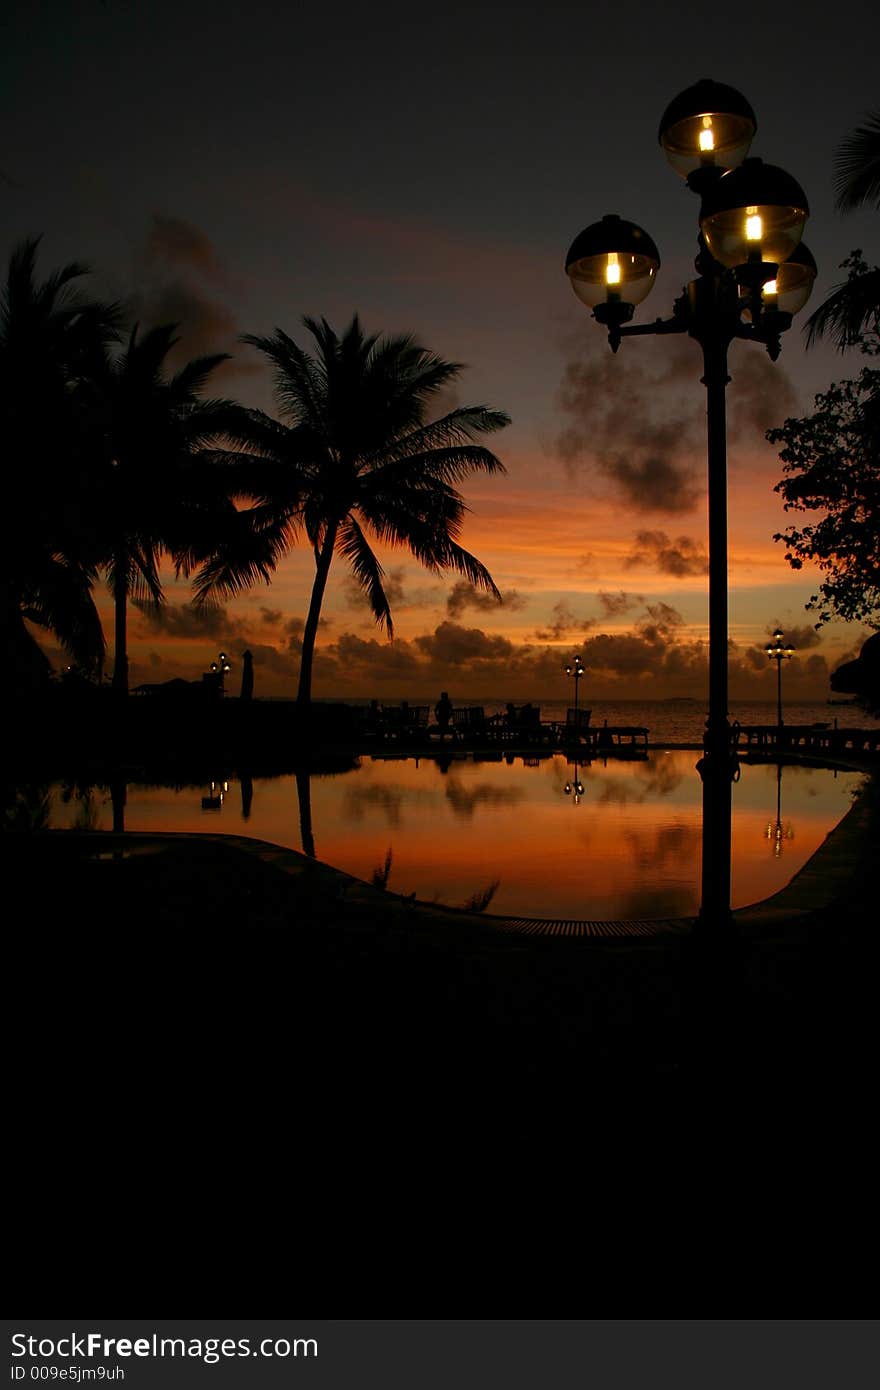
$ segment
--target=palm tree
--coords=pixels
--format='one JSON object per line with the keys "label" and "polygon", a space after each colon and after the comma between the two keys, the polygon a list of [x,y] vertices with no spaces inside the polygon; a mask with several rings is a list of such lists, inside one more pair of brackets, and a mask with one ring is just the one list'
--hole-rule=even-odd
{"label": "palm tree", "polygon": [[839,211],[846,212],[868,205],[880,209],[880,111],[866,113],[863,125],[858,127],[842,141],[837,150],[835,176],[836,206]]}
{"label": "palm tree", "polygon": [[116,335],[119,309],[83,297],[77,284],[88,268],[76,262],[64,265],[41,282],[36,277],[38,239],[24,241],[12,253],[0,304],[0,427],[6,459],[0,545],[0,616],[4,650],[14,686],[26,691],[47,676],[49,664],[28,629],[25,620],[51,630],[77,664],[97,675],[105,653],[103,635],[92,592],[97,556],[89,503],[88,468],[89,415],[83,385],[97,356]]}
{"label": "palm tree", "polygon": [[[823,336],[830,337],[840,350],[864,343],[866,333],[873,339],[880,331],[880,267],[870,267],[863,259],[860,251],[854,251],[842,264],[849,271],[847,280],[835,286],[829,296],[812,315],[806,325],[808,346]],[[844,214],[868,205],[880,210],[880,112],[868,112],[861,124],[841,142],[837,149],[835,161],[836,208]]]}
{"label": "palm tree", "polygon": [[[346,560],[366,597],[378,625],[393,637],[393,623],[381,565],[372,544],[407,547],[422,564],[437,573],[453,568],[473,584],[501,597],[486,567],[458,543],[466,505],[455,484],[469,474],[505,472],[502,462],[474,439],[509,424],[508,415],[484,406],[459,407],[430,422],[426,418],[432,399],[459,376],[462,365],[445,361],[408,336],[365,335],[356,315],[340,338],[325,320],[302,319],[319,349],[314,357],[278,328],[271,337],[248,335],[243,340],[263,352],[273,365],[276,405],[284,424],[254,410],[238,442],[247,452],[243,485],[252,501],[255,530],[265,548],[262,564],[271,568],[303,529],[314,551],[315,575],[303,635],[297,702],[301,712],[310,706],[314,649],[322,603],[334,553]],[[205,567],[199,585],[232,594],[242,585],[219,558]],[[243,456],[229,454],[226,462],[239,464]]]}
{"label": "palm tree", "polygon": [[229,475],[217,466],[211,449],[238,415],[239,407],[227,400],[202,399],[200,393],[226,353],[194,359],[169,378],[165,373],[166,359],[177,342],[175,325],[157,326],[141,335],[136,324],[122,353],[115,359],[106,354],[94,379],[96,414],[103,425],[100,466],[102,478],[99,521],[103,543],[102,563],[114,601],[115,625],[113,687],[121,696],[128,692],[127,613],[129,599],[158,609],[165,598],[159,568],[163,553],[171,556],[178,572],[188,574],[213,551],[213,542],[235,526],[237,514],[228,489]]}

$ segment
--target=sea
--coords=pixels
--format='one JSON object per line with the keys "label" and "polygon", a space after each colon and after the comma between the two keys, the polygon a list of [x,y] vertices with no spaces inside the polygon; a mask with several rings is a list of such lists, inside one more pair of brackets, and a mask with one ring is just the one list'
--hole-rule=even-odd
{"label": "sea", "polygon": [[[582,701],[581,708],[591,708],[591,723],[594,727],[602,724],[643,727],[648,729],[649,744],[701,746],[707,711],[705,699],[674,698],[663,700],[646,700]],[[783,721],[790,726],[825,725],[844,728],[875,728],[877,722],[858,705],[848,702],[783,703]],[[730,701],[729,718],[743,725],[775,725],[777,721],[776,701]],[[534,702],[542,721],[564,721],[571,702]],[[487,717],[504,712],[508,702],[494,698],[459,700],[453,698],[453,705],[482,706]],[[408,702],[414,706],[427,702],[413,698]],[[350,700],[349,704],[367,704],[371,702]],[[401,703],[385,699],[382,703],[389,705]]]}

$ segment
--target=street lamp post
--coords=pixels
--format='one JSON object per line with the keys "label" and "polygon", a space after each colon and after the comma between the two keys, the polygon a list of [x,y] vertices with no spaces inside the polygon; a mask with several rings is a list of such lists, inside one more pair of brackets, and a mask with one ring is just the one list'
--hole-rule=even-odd
{"label": "street lamp post", "polygon": [[584,788],[579,776],[578,749],[580,729],[578,715],[579,702],[578,697],[580,680],[586,673],[580,655],[576,654],[565,668],[566,674],[574,679],[574,718],[573,739],[575,747],[574,760],[574,774],[573,781],[567,780],[564,787],[565,795],[573,795],[574,805],[578,804],[584,792]]}
{"label": "street lamp post", "polygon": [[565,668],[566,674],[574,679],[574,728],[576,739],[579,731],[578,726],[578,701],[579,681],[586,673],[582,663],[580,655],[575,655],[572,660]]}
{"label": "street lamp post", "polygon": [[816,273],[815,262],[800,240],[809,209],[805,193],[786,171],[747,156],[758,123],[748,102],[734,89],[707,79],[682,92],[668,107],[660,123],[659,140],[672,167],[701,199],[696,275],[675,302],[671,318],[644,325],[629,324],[635,308],[652,289],[661,260],[656,245],[643,228],[612,214],[582,230],[569,250],[565,268],[575,292],[606,330],[613,353],[625,336],[687,333],[702,347],[707,406],[709,601],[709,708],[699,769],[703,783],[703,850],[700,921],[719,926],[730,921],[730,831],[731,783],[738,767],[728,721],[728,652],[726,419],[727,355],[733,339],[761,343],[774,361],[780,350],[780,336],[809,296]]}
{"label": "street lamp post", "polygon": [[790,660],[794,653],[794,648],[786,645],[783,640],[784,633],[778,629],[773,632],[772,643],[765,648],[769,658],[777,662],[777,720],[778,726],[781,730],[783,725],[781,673],[783,660]]}
{"label": "street lamp post", "polygon": [[226,653],[221,650],[216,661],[211,662],[209,670],[211,678],[217,691],[222,694],[225,690],[225,677],[231,670],[231,664]]}

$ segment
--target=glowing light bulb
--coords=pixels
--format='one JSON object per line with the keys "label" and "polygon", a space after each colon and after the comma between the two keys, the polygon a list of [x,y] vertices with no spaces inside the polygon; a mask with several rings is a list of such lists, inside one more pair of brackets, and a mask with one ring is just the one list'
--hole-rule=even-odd
{"label": "glowing light bulb", "polygon": [[621,278],[621,269],[618,260],[618,253],[608,253],[606,271],[606,283],[609,285],[616,285],[620,284]]}
{"label": "glowing light bulb", "polygon": [[770,296],[768,295],[776,296],[778,292],[777,287],[777,281],[773,279],[764,283],[763,288],[763,292],[765,296]]}
{"label": "glowing light bulb", "polygon": [[702,152],[710,152],[714,150],[714,133],[711,128],[712,124],[712,118],[707,115],[702,118],[703,129],[699,132],[699,147]]}
{"label": "glowing light bulb", "polygon": [[753,207],[746,208],[746,239],[750,241],[761,241],[763,234],[763,228],[762,219],[757,211],[757,207]]}

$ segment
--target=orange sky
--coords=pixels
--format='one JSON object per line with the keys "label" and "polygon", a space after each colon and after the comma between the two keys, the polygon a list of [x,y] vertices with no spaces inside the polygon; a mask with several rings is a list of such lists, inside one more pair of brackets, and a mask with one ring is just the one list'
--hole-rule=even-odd
{"label": "orange sky", "polygon": [[[315,669],[316,697],[435,698],[444,687],[456,698],[564,700],[568,694],[562,668],[576,650],[582,651],[589,673],[582,689],[594,699],[702,695],[705,691],[707,584],[705,573],[705,498],[675,515],[626,511],[613,491],[568,473],[546,452],[506,455],[502,434],[496,445],[510,472],[464,488],[472,510],[462,542],[487,564],[504,597],[500,605],[454,577],[431,576],[402,551],[382,551],[396,629],[393,643],[380,634],[340,560],[335,561],[325,601]],[[785,669],[786,693],[791,698],[826,699],[828,671],[854,649],[861,629],[834,623],[817,635],[803,606],[814,585],[788,567],[771,534],[786,521],[771,485],[776,475],[771,447],[755,444],[732,468],[730,523],[731,698],[775,698],[775,670],[762,652],[768,631],[779,621],[800,653]],[[284,560],[270,588],[261,586],[235,602],[199,617],[186,605],[187,587],[169,582],[169,605],[159,622],[135,610],[131,616],[132,683],[197,677],[222,647],[238,669],[244,648],[254,651],[258,695],[291,695],[295,690],[298,644],[313,574],[312,554],[304,547]],[[102,596],[106,632],[113,632],[109,601]]]}

